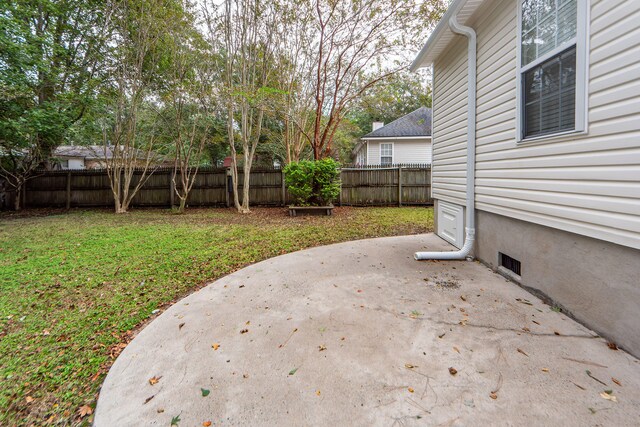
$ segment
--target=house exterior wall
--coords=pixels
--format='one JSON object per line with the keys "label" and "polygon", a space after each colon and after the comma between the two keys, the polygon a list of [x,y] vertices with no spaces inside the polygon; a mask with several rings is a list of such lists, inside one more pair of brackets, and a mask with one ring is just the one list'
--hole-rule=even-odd
{"label": "house exterior wall", "polygon": [[434,199],[439,199],[464,206],[465,202],[466,178],[467,86],[467,42],[463,37],[459,37],[448,51],[447,55],[440,58],[434,63],[433,85],[432,128],[434,144],[433,149],[432,178],[432,194]]}
{"label": "house exterior wall", "polygon": [[85,163],[84,158],[69,158],[68,160],[68,164],[67,168],[70,169],[84,169],[85,167]]}
{"label": "house exterior wall", "polygon": [[[633,0],[591,0],[588,33],[588,127],[585,133],[520,143],[516,143],[516,86],[517,0],[492,0],[484,3],[467,24],[476,30],[478,38],[475,195],[477,232],[474,253],[476,257],[538,294],[543,295],[582,322],[635,355],[640,355],[640,285],[640,166],[640,2]],[[433,193],[436,207],[444,200],[464,207],[465,191],[466,135],[467,39],[457,37],[434,63],[433,148]],[[521,276],[509,275],[499,264],[499,252],[508,255],[522,262]]]}
{"label": "house exterior wall", "polygon": [[401,163],[406,164],[410,163],[431,164],[432,159],[431,146],[431,138],[426,138],[417,140],[398,139],[388,138],[390,139],[370,140],[367,142],[368,148],[367,165],[380,165],[380,144],[385,143],[393,143],[393,164],[399,164]]}
{"label": "house exterior wall", "polygon": [[[476,206],[481,210],[603,240],[639,249],[640,243],[640,106],[640,2],[633,0],[590,0],[588,95],[588,133],[532,142],[516,143],[516,90],[517,0],[496,0],[485,3],[469,24],[476,30],[478,39]],[[434,63],[434,146],[433,198],[464,204],[466,115],[466,39],[458,36],[446,53]]]}

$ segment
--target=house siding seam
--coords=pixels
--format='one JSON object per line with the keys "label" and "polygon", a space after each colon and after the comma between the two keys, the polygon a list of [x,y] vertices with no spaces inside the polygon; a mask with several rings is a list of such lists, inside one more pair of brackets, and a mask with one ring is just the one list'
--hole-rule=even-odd
{"label": "house siding seam", "polygon": [[[640,2],[632,0],[591,1],[589,37],[588,132],[531,143],[516,144],[515,140],[517,5],[516,0],[499,0],[489,3],[471,22],[478,35],[478,51],[476,203],[478,209],[640,249],[640,121]],[[467,81],[460,81],[460,76],[466,74],[466,59],[465,40],[461,38],[434,65],[434,144],[433,197],[461,204],[464,200],[464,134],[449,132],[466,119],[465,108],[450,108]]]}

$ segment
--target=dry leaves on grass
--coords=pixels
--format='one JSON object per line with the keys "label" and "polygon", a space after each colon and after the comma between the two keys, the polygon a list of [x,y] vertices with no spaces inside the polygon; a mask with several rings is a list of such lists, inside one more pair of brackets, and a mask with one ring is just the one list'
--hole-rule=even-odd
{"label": "dry leaves on grass", "polygon": [[83,418],[93,413],[93,409],[89,406],[87,405],[83,405],[83,406],[79,408],[78,413],[81,418]]}

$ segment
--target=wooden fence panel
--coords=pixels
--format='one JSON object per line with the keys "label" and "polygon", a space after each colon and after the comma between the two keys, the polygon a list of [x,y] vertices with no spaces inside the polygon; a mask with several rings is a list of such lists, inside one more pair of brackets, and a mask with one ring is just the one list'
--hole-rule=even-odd
{"label": "wooden fence panel", "polygon": [[[186,203],[190,206],[222,206],[226,205],[227,177],[225,169],[215,169],[213,170],[199,170]],[[179,203],[179,197],[175,196],[175,204]]]}
{"label": "wooden fence panel", "polygon": [[427,205],[432,203],[430,192],[430,168],[426,167],[393,167],[376,169],[368,167],[366,168],[342,169],[341,174],[342,187],[340,200],[342,205],[359,206],[408,205]]}
{"label": "wooden fence panel", "polygon": [[70,207],[101,207],[114,205],[113,196],[109,179],[106,172],[82,171],[72,171],[67,175],[71,177],[70,186]]}
{"label": "wooden fence panel", "polygon": [[40,207],[56,207],[65,206],[66,202],[66,188],[67,174],[58,174],[45,174],[39,175],[27,181],[26,188],[23,197],[24,202],[27,206]]}
{"label": "wooden fence panel", "polygon": [[[341,170],[341,181],[342,185],[339,204],[354,206],[415,205],[431,205],[431,171],[429,167],[413,167],[363,168],[345,168]],[[106,171],[101,170],[44,171],[27,182],[25,194],[26,207],[113,207],[113,197]],[[225,206],[231,198],[227,191],[228,173],[226,169],[216,168],[200,168],[187,202],[187,206]],[[292,203],[292,198],[284,187],[282,170],[277,169],[257,169],[251,172],[250,185],[250,199],[252,205],[283,206]],[[146,181],[132,202],[131,206],[168,206],[179,203],[179,199],[173,191],[172,169],[161,169],[155,171]],[[0,208],[9,209],[13,207],[14,192],[5,184],[0,195],[2,204]],[[135,172],[132,185],[136,185],[141,177],[141,172]],[[242,191],[243,174],[239,173],[239,190]],[[178,178],[176,184],[181,185]]]}

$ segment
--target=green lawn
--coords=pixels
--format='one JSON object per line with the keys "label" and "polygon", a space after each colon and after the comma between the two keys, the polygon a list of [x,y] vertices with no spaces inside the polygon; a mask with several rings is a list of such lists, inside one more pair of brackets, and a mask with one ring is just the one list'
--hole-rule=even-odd
{"label": "green lawn", "polygon": [[313,246],[361,238],[430,232],[433,225],[432,208],[337,208],[333,217],[288,217],[285,210],[264,208],[243,216],[224,209],[192,210],[183,215],[175,215],[166,210],[140,210],[117,216],[108,211],[34,212],[27,216],[0,215],[0,425],[46,424],[88,424],[92,417],[79,414],[84,404],[94,408],[99,387],[110,365],[137,328],[151,317],[154,310],[167,306],[206,283],[247,265],[277,255]]}

